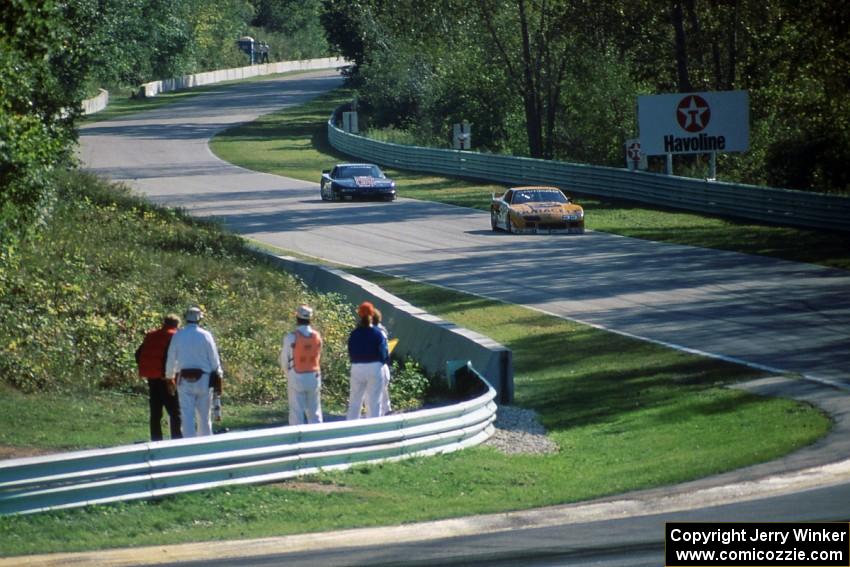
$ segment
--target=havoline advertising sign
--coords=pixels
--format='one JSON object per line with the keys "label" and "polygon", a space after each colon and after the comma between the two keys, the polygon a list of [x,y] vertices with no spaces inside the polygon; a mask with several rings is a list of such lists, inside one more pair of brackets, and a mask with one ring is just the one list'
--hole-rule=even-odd
{"label": "havoline advertising sign", "polygon": [[743,152],[749,149],[749,103],[747,91],[720,91],[716,92],[686,93],[644,96],[638,96],[638,111],[641,149],[648,155],[721,152]]}

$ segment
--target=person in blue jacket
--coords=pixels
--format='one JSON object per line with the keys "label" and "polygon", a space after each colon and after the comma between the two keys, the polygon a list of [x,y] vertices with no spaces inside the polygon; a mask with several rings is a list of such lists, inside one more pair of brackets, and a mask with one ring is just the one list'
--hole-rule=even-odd
{"label": "person in blue jacket", "polygon": [[381,416],[381,400],[383,388],[382,368],[389,360],[387,337],[376,327],[371,324],[375,309],[371,302],[363,302],[358,306],[357,313],[360,320],[357,327],[351,332],[348,341],[348,351],[351,364],[349,405],[346,419],[352,420],[361,418],[361,409],[365,401],[368,418]]}

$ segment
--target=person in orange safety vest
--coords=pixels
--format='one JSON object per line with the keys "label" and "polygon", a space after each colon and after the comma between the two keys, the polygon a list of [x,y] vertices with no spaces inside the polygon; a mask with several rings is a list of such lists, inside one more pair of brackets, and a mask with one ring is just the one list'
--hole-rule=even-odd
{"label": "person in orange safety vest", "polygon": [[175,315],[166,315],[161,327],[147,333],[142,343],[135,352],[135,356],[138,367],[139,375],[147,380],[149,389],[150,431],[151,441],[163,440],[162,424],[163,408],[168,412],[171,438],[176,439],[181,438],[181,419],[178,399],[174,382],[165,377],[166,356],[172,339],[178,329],[181,320]]}
{"label": "person in orange safety vest", "polygon": [[289,425],[297,425],[307,423],[323,423],[320,395],[321,389],[321,373],[320,366],[322,347],[322,338],[318,331],[310,327],[314,312],[308,305],[302,305],[297,308],[295,315],[297,325],[295,331],[288,333],[284,336],[280,356],[280,366],[287,380],[287,387],[289,410]]}

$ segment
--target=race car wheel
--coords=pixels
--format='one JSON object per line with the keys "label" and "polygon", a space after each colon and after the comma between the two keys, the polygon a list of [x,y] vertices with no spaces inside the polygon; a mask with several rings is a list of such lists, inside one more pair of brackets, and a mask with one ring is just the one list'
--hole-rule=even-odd
{"label": "race car wheel", "polygon": [[495,215],[491,213],[490,217],[491,225],[491,230],[497,233],[498,229],[498,228]]}
{"label": "race car wheel", "polygon": [[506,232],[510,234],[514,234],[514,229],[509,215],[506,220]]}
{"label": "race car wheel", "polygon": [[321,186],[320,190],[320,194],[322,201],[327,201],[329,200],[326,194],[325,187],[323,186]]}

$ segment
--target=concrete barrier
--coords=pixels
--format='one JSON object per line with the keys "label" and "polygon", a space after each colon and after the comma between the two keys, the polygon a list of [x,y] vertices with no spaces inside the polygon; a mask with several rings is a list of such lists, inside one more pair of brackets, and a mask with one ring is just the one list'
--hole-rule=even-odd
{"label": "concrete barrier", "polygon": [[[278,62],[205,72],[148,82],[141,85],[138,89],[138,95],[142,97],[154,97],[161,93],[230,81],[247,79],[254,77],[296,71],[303,71],[342,67],[348,65],[347,61],[341,58],[329,58]],[[109,92],[101,88],[97,96],[82,101],[81,105],[84,115],[94,114],[106,108],[109,101]]]}
{"label": "concrete barrier", "polygon": [[82,101],[82,110],[84,115],[88,115],[96,113],[106,108],[109,101],[109,92],[103,89],[99,89],[100,93],[96,96]]}
{"label": "concrete barrier", "polygon": [[277,62],[199,73],[144,83],[139,88],[138,94],[143,97],[153,97],[162,93],[208,85],[227,81],[242,80],[254,77],[296,71],[303,71],[324,69],[344,66],[349,63],[341,58],[316,58],[318,59]]}
{"label": "concrete barrier", "polygon": [[318,291],[338,293],[356,305],[363,301],[370,301],[381,310],[384,323],[400,341],[394,354],[413,357],[429,374],[445,376],[447,360],[469,360],[498,393],[498,402],[507,404],[513,401],[514,390],[512,360],[512,352],[506,347],[489,338],[436,317],[391,294],[374,284],[343,271],[285,256],[279,256],[256,251],[278,266],[301,279],[308,288]]}

